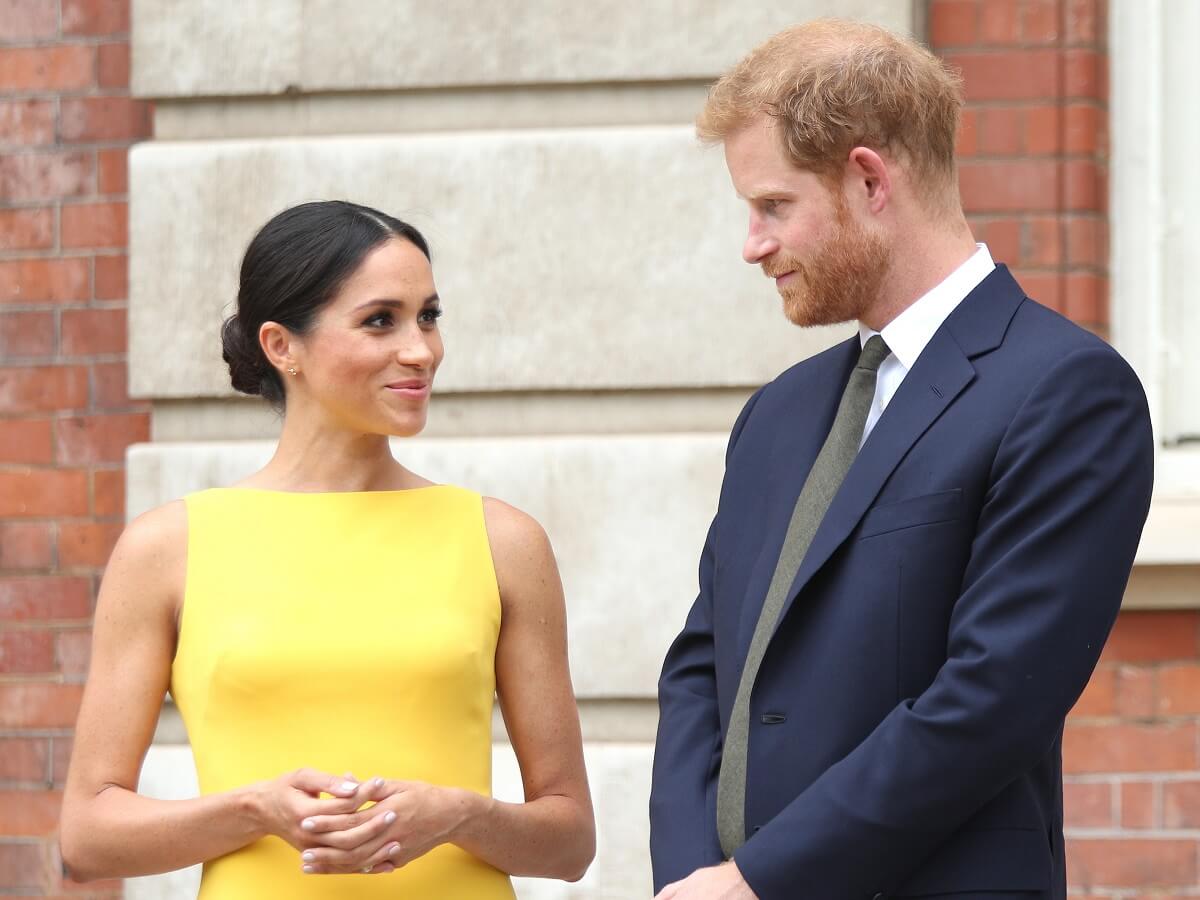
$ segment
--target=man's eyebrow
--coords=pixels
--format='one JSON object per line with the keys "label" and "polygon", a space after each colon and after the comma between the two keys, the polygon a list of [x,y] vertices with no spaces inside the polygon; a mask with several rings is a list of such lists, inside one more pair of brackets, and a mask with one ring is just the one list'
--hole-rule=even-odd
{"label": "man's eyebrow", "polygon": [[[406,305],[406,301],[390,298],[376,298],[364,302],[356,306],[353,311],[357,311],[372,306],[381,306],[389,308],[402,308]],[[440,302],[440,297],[436,292],[427,297],[421,302],[420,306],[426,306]]]}

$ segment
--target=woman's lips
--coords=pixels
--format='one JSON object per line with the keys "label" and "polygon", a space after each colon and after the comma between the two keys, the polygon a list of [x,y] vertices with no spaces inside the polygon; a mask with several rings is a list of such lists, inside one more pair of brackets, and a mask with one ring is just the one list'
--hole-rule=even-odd
{"label": "woman's lips", "polygon": [[413,381],[411,382],[399,382],[386,385],[386,388],[393,393],[402,396],[413,398],[423,398],[429,395],[430,389],[430,383],[426,382]]}

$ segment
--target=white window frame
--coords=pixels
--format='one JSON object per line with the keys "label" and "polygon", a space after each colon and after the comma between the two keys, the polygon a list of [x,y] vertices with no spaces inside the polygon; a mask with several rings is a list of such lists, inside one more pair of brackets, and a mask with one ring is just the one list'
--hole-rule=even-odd
{"label": "white window frame", "polygon": [[[1200,263],[1200,204],[1188,204],[1187,197],[1200,198],[1200,168],[1196,165],[1200,128],[1193,113],[1181,117],[1177,110],[1195,105],[1200,89],[1200,4],[1190,0],[1112,0],[1109,9],[1111,160],[1111,331],[1113,343],[1135,368],[1146,387],[1157,443],[1155,498],[1138,558],[1140,564],[1200,564],[1200,443],[1176,443],[1171,415],[1182,389],[1170,380],[1180,372],[1185,327],[1200,332],[1200,318],[1183,305],[1192,289],[1182,263]],[[1200,404],[1200,382],[1189,386]]]}

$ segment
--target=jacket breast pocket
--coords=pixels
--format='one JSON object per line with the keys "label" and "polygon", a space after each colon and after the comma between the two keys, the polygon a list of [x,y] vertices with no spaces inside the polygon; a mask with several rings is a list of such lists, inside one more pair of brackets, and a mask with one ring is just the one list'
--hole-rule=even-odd
{"label": "jacket breast pocket", "polygon": [[864,515],[859,532],[860,539],[913,527],[957,520],[962,517],[963,497],[960,488],[890,502],[874,506]]}

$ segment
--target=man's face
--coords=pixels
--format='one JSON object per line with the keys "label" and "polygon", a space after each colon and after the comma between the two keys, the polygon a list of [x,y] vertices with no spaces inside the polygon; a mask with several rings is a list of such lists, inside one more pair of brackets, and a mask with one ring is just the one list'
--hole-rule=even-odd
{"label": "man's face", "polygon": [[783,301],[785,315],[795,324],[803,326],[825,325],[863,318],[879,298],[881,284],[891,256],[884,240],[853,217],[840,190],[831,188],[814,173],[799,169],[786,157],[772,118],[761,115],[730,136],[725,143],[726,160],[736,192],[749,204],[750,222],[742,257],[749,263],[760,265],[767,276],[773,278]]}

